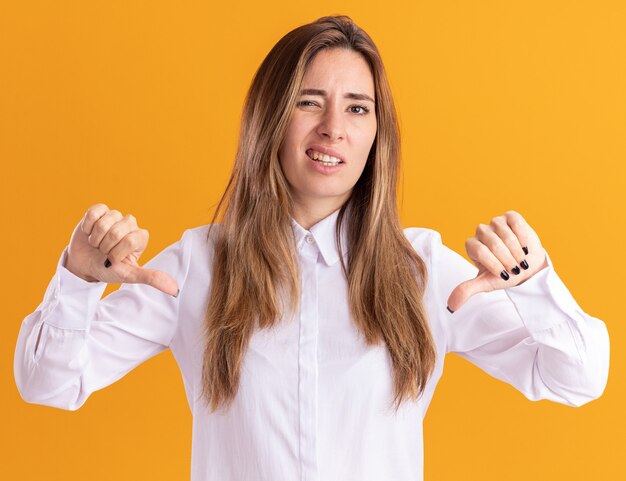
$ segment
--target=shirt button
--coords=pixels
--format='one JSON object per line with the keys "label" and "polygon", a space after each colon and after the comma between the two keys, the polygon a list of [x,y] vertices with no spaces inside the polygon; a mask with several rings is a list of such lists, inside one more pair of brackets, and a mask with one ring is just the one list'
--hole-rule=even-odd
{"label": "shirt button", "polygon": [[307,235],[305,238],[305,239],[308,244],[312,244],[314,241],[314,239],[312,235]]}

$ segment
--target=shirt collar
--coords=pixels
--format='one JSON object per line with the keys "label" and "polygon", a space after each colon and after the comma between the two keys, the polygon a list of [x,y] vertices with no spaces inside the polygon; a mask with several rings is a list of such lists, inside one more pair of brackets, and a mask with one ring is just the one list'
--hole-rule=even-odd
{"label": "shirt collar", "polygon": [[[314,225],[308,231],[301,226],[292,218],[292,224],[296,238],[296,244],[299,251],[306,242],[306,237],[311,234],[326,264],[330,266],[336,263],[339,259],[339,252],[336,245],[335,232],[337,220],[340,209],[338,209]],[[347,220],[348,211],[346,211],[342,224],[341,235],[341,244],[344,255],[348,252],[347,233]]]}

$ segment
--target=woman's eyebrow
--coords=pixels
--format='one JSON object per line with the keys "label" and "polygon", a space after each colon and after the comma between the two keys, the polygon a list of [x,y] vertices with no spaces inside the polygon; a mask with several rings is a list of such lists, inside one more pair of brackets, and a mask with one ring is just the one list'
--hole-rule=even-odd
{"label": "woman's eyebrow", "polygon": [[[361,93],[346,93],[343,97],[359,100],[366,100],[375,103],[375,102],[369,95]],[[326,96],[327,92],[322,89],[301,89],[301,95],[311,95]]]}

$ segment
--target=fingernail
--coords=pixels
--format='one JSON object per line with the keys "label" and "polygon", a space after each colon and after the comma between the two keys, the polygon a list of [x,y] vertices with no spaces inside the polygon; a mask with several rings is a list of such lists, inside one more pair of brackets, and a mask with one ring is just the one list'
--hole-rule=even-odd
{"label": "fingernail", "polygon": [[179,288],[175,296],[174,294],[173,297],[177,298],[180,292],[180,290]]}
{"label": "fingernail", "polygon": [[512,270],[512,271],[515,275],[519,275],[520,273],[521,272],[519,267],[517,266],[515,266]]}
{"label": "fingernail", "polygon": [[503,270],[500,274],[500,275],[505,281],[509,279],[510,277],[506,270]]}
{"label": "fingernail", "polygon": [[452,313],[456,312],[454,311],[449,308],[449,306],[447,306],[447,310],[451,313]]}
{"label": "fingernail", "polygon": [[526,255],[528,255],[528,248],[526,247],[522,247],[523,250]]}
{"label": "fingernail", "polygon": [[109,268],[111,265],[111,263],[108,258],[107,258],[104,264],[105,268]]}
{"label": "fingernail", "polygon": [[529,266],[526,260],[524,260],[520,263],[521,267],[525,270],[528,269]]}

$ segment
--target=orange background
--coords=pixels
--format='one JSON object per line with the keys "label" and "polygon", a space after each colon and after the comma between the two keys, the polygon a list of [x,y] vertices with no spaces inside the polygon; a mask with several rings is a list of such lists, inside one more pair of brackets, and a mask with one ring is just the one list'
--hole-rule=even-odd
{"label": "orange background", "polygon": [[0,134],[2,234],[2,335],[0,339],[1,441],[0,478],[10,480],[189,480],[190,467],[191,417],[177,366],[169,350],[156,356],[104,390],[98,391],[75,413],[23,402],[13,379],[13,357],[20,321],[40,304],[60,254],[87,208],[97,201],[134,216],[152,235],[143,263],[180,237],[186,228],[208,223],[232,168],[242,103],[253,74],[272,46],[290,29],[326,14],[348,14],[372,36],[383,55],[399,111],[403,136],[404,168],[401,209],[403,226],[426,226],[440,231],[446,244],[465,256],[464,241],[482,224],[512,208],[523,215],[539,235],[561,277],[585,312],[606,321],[611,339],[611,370],[604,396],[578,409],[545,401],[534,402],[455,355],[447,356],[445,371],[425,421],[425,480],[624,480],[626,382],[624,344],[626,333],[621,302],[626,176],[626,7],[623,1],[382,1],[320,1],[309,6],[293,1],[257,2],[5,2],[0,9]]}

